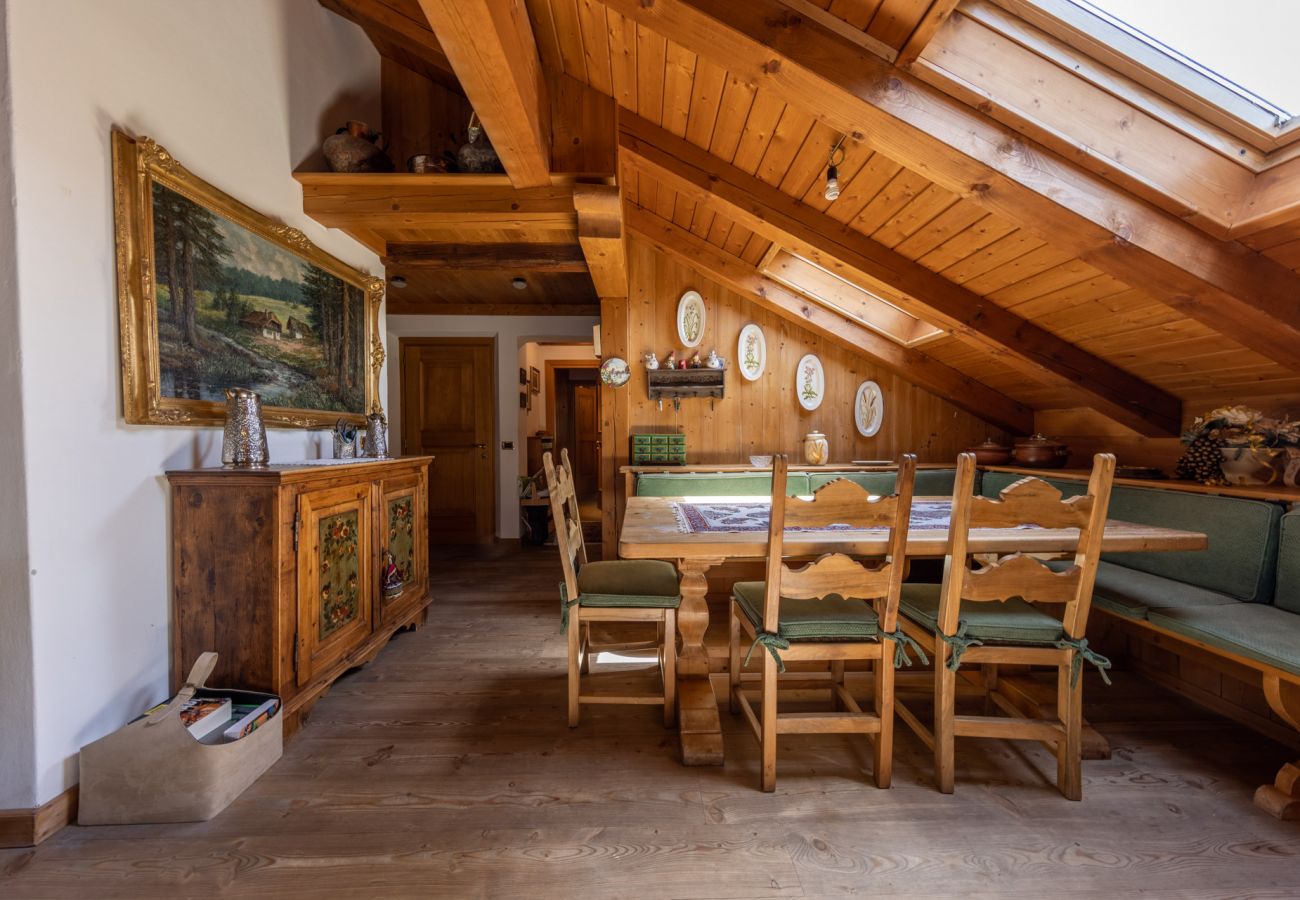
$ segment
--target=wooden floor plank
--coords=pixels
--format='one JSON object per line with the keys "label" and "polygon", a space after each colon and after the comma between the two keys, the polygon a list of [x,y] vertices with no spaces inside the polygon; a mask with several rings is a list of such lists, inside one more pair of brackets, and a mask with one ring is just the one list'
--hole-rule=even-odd
{"label": "wooden floor plank", "polygon": [[[426,629],[398,636],[373,663],[340,679],[286,749],[284,759],[219,817],[207,823],[65,829],[35,850],[0,850],[0,895],[7,898],[342,897],[565,898],[569,897],[722,898],[874,896],[1295,896],[1300,879],[1300,829],[1257,812],[1250,796],[1293,753],[1130,674],[1116,671],[1114,688],[1086,675],[1085,714],[1113,745],[1112,759],[1084,762],[1084,801],[1066,802],[1054,789],[1055,761],[1042,746],[967,739],[958,744],[956,794],[943,796],[933,789],[930,758],[919,740],[900,724],[892,789],[873,787],[869,739],[852,735],[790,736],[779,739],[777,792],[758,791],[758,746],[741,718],[721,712],[725,765],[687,768],[679,763],[677,734],[653,707],[584,707],[581,725],[570,730],[565,721],[565,638],[559,630],[554,550],[530,550],[495,557],[438,561],[434,569],[441,586]],[[924,720],[931,714],[923,697],[908,703]],[[849,679],[861,700],[865,675]]]}

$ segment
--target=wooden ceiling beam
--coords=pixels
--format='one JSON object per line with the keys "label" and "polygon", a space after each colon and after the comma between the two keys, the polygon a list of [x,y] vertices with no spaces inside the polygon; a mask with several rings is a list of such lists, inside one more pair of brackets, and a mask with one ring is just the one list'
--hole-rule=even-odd
{"label": "wooden ceiling beam", "polygon": [[386,174],[295,173],[295,178],[302,184],[304,213],[325,226],[347,229],[435,229],[443,231],[468,227],[521,227],[545,230],[574,230],[573,181],[558,175],[545,186],[522,189],[514,187],[506,175],[436,174],[432,175]]}
{"label": "wooden ceiling beam", "polygon": [[515,272],[588,272],[588,266],[581,247],[571,243],[486,243],[389,242],[383,260],[384,266],[450,271],[481,270]]}
{"label": "wooden ceiling beam", "polygon": [[1127,284],[1144,289],[1187,316],[1293,370],[1300,371],[1300,287],[1300,276],[1235,242],[1220,241],[1015,132],[773,0],[652,0],[602,0],[609,8],[794,105],[953,192],[1026,227],[1056,247],[1072,253]]}
{"label": "wooden ceiling beam", "polygon": [[894,64],[904,68],[910,68],[942,26],[957,8],[959,0],[933,0],[899,52]]}
{"label": "wooden ceiling beam", "polygon": [[540,187],[550,184],[551,117],[546,84],[526,6],[522,0],[418,0],[513,184],[518,188]]}
{"label": "wooden ceiling beam", "polygon": [[1032,376],[1068,386],[1080,402],[1150,436],[1178,435],[1181,424],[1181,403],[1178,399],[957,284],[850,228],[644,119],[626,113],[620,124],[620,147],[627,165],[690,199],[834,272],[837,268],[911,314],[946,330]]}
{"label": "wooden ceiling beam", "polygon": [[629,207],[625,214],[628,228],[660,250],[727,288],[739,292],[762,307],[869,358],[902,377],[986,421],[1017,435],[1033,430],[1033,410],[917,350],[907,348],[815,302],[765,276],[746,263],[675,224],[639,207]]}
{"label": "wooden ceiling beam", "polygon": [[617,185],[600,185],[578,184],[573,188],[573,202],[578,218],[578,239],[598,295],[602,298],[626,298],[628,294],[628,270],[621,190]]}
{"label": "wooden ceiling beam", "polygon": [[322,7],[360,26],[380,54],[410,68],[417,68],[424,75],[463,96],[464,91],[440,43],[426,22],[414,20],[381,0],[317,0]]}

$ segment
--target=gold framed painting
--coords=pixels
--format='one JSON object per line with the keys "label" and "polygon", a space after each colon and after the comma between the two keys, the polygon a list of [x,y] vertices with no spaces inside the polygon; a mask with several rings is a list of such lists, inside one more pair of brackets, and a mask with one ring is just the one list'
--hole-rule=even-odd
{"label": "gold framed painting", "polygon": [[368,412],[380,410],[379,377],[385,354],[379,335],[379,313],[385,283],[340,261],[314,245],[301,231],[271,220],[192,174],[150,138],[133,138],[116,129],[112,133],[116,258],[124,418],[131,424],[205,425],[223,423],[225,390],[239,386],[262,395],[264,422],[281,427],[331,426],[341,418],[360,425]]}

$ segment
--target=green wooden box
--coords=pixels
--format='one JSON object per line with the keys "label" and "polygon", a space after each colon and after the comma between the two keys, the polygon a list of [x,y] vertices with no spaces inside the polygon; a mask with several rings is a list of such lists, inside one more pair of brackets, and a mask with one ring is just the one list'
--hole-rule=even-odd
{"label": "green wooden box", "polygon": [[686,435],[679,434],[649,433],[651,434],[631,434],[630,460],[632,465],[686,465]]}

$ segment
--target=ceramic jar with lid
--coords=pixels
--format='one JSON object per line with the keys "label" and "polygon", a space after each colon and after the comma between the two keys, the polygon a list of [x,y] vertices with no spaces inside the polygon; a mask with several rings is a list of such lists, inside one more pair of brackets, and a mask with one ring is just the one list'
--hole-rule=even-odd
{"label": "ceramic jar with lid", "polygon": [[823,465],[829,460],[829,447],[827,439],[823,433],[814,431],[809,433],[805,436],[803,445],[805,461],[810,465]]}
{"label": "ceramic jar with lid", "polygon": [[1035,468],[1062,468],[1069,459],[1069,449],[1067,445],[1051,439],[1040,433],[1028,438],[1015,441],[1013,457],[1016,464]]}

